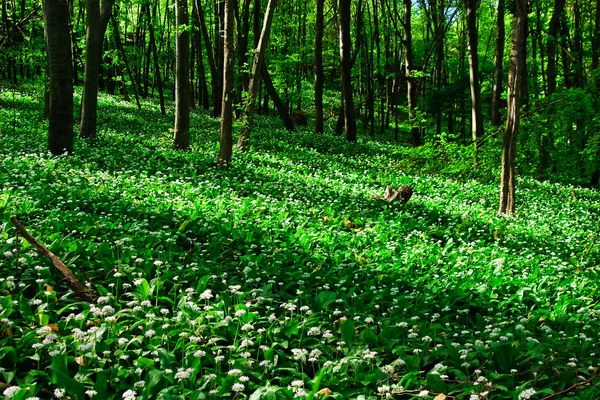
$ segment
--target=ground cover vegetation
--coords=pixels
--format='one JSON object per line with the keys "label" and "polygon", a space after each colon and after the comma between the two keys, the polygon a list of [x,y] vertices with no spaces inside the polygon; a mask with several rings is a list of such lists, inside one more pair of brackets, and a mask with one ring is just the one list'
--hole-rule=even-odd
{"label": "ground cover vegetation", "polygon": [[157,0],[0,0],[0,395],[9,399],[69,398],[74,399],[336,398],[525,399],[599,399],[600,310],[598,305],[600,138],[598,75],[600,55],[600,0],[500,0],[286,0]]}
{"label": "ground cover vegetation", "polygon": [[[308,398],[314,396],[338,398],[421,398],[541,399],[565,391],[564,397],[595,400],[600,392],[597,385],[600,315],[597,296],[600,253],[597,191],[563,184],[541,182],[525,177],[520,180],[518,217],[497,216],[497,182],[474,177],[457,180],[450,160],[439,146],[436,153],[367,139],[352,144],[332,135],[316,136],[308,130],[289,134],[274,118],[258,118],[253,151],[236,154],[238,161],[226,170],[215,165],[219,120],[201,113],[192,113],[192,125],[206,127],[193,135],[193,151],[173,152],[169,120],[162,117],[155,103],[142,102],[142,110],[113,96],[100,96],[100,111],[112,117],[102,125],[98,142],[76,141],[75,155],[56,157],[46,151],[42,93],[32,88],[22,92],[2,91],[0,116],[2,136],[0,180],[1,241],[0,276],[0,353],[2,388],[5,398]],[[8,217],[14,216],[100,296],[92,304],[79,300],[52,265],[16,233]],[[414,186],[415,193],[407,204],[377,200],[385,184]],[[406,171],[403,167],[429,158],[430,172]],[[483,146],[479,151],[498,161],[499,153]]]}

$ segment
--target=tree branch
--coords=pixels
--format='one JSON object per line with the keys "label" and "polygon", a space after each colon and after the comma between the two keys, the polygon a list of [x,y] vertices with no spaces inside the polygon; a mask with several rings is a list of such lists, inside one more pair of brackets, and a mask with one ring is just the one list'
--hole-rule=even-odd
{"label": "tree branch", "polygon": [[11,217],[11,221],[21,236],[25,239],[40,253],[44,256],[52,260],[54,265],[67,281],[69,285],[76,293],[80,299],[89,302],[94,302],[95,298],[97,295],[95,292],[90,290],[78,280],[69,268],[54,254],[30,235],[21,223],[17,219],[16,217]]}

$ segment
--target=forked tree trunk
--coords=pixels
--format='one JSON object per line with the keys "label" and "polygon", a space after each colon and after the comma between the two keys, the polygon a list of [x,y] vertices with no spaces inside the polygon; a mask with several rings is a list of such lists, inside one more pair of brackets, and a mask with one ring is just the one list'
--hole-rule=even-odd
{"label": "forked tree trunk", "polygon": [[505,25],[504,21],[505,15],[505,0],[499,0],[498,3],[497,15],[496,36],[495,58],[494,75],[494,84],[492,93],[491,114],[491,126],[501,126],[501,116],[500,112],[501,104],[501,97],[503,90],[503,64],[505,37]]}
{"label": "forked tree trunk", "polygon": [[79,134],[81,138],[90,138],[92,139],[97,137],[97,99],[99,83],[99,74],[102,55],[102,47],[105,33],[112,11],[114,0],[104,0],[100,8],[100,0],[86,0],[86,19],[87,25],[85,67],[84,85],[81,103],[81,117]]}
{"label": "forked tree trunk", "polygon": [[351,0],[339,0],[339,10],[340,20],[339,25],[340,47],[340,53],[342,76],[342,94],[344,98],[344,106],[345,138],[347,141],[356,142],[356,125],[352,87],[352,78],[351,74],[352,64],[352,54],[350,33],[351,15]]}
{"label": "forked tree trunk", "polygon": [[231,164],[233,143],[232,138],[232,131],[233,115],[232,111],[233,89],[234,80],[233,73],[234,50],[233,37],[233,14],[234,0],[224,0],[225,4],[224,17],[224,42],[223,53],[224,57],[223,76],[223,85],[221,115],[220,144],[220,148],[218,164],[221,168],[229,168]]}
{"label": "forked tree trunk", "polygon": [[157,5],[153,5],[152,18],[149,14],[149,38],[153,59],[154,71],[155,77],[155,81],[158,86],[160,107],[162,116],[166,115],[164,95],[163,86],[163,82],[161,78],[161,74],[160,69],[158,55],[154,30],[154,22],[156,19]]}
{"label": "forked tree trunk", "polygon": [[253,61],[248,89],[248,93],[247,102],[245,108],[245,116],[237,144],[241,150],[246,150],[248,146],[249,138],[252,127],[261,73],[262,65],[264,61],[264,54],[269,42],[270,31],[276,0],[269,0],[267,6],[262,30],[258,44],[255,51]]}
{"label": "forked tree trunk", "polygon": [[195,0],[197,13],[195,16],[199,23],[204,41],[208,62],[211,74],[211,81],[213,109],[213,116],[217,116],[221,113],[221,109],[223,88],[219,78],[220,74],[217,69],[218,69],[213,50],[213,47],[210,38],[205,19],[205,14],[200,0]]}
{"label": "forked tree trunk", "polygon": [[72,71],[72,58],[69,25],[69,8],[66,0],[43,0],[43,12],[45,31],[48,62],[48,73],[50,82],[49,89],[49,122],[48,147],[51,153],[57,155],[67,153],[72,155],[73,149],[73,94]]}
{"label": "forked tree trunk", "polygon": [[184,150],[188,149],[190,144],[189,125],[190,99],[189,70],[189,42],[188,19],[188,7],[187,0],[176,0],[175,16],[176,20],[176,82],[175,105],[174,149]]}
{"label": "forked tree trunk", "polygon": [[477,146],[477,140],[483,136],[483,126],[481,102],[481,91],[479,79],[478,44],[477,17],[476,14],[477,7],[476,0],[466,0],[465,3],[467,14],[468,57],[470,77],[471,104],[472,113],[471,126],[472,138]]}
{"label": "forked tree trunk", "polygon": [[513,215],[515,210],[515,168],[516,146],[520,120],[520,109],[524,99],[523,87],[526,82],[526,44],[528,9],[527,0],[516,0],[516,9],[513,24],[513,29],[510,58],[510,64],[508,86],[508,111],[506,128],[503,139],[502,161],[501,168],[500,201],[499,214]]}
{"label": "forked tree trunk", "polygon": [[315,40],[315,126],[316,133],[324,133],[323,108],[324,74],[323,67],[323,41],[324,19],[324,0],[316,0],[316,4],[317,8],[316,13]]}

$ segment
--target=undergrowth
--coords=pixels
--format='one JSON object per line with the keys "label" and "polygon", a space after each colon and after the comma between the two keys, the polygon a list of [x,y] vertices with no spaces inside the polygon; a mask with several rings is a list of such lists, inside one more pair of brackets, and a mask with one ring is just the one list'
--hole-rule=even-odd
{"label": "undergrowth", "polygon": [[[171,151],[172,109],[164,119],[154,103],[144,103],[142,111],[114,97],[100,97],[99,140],[93,144],[77,140],[74,157],[51,157],[47,152],[40,91],[0,91],[0,388],[6,398],[196,399],[213,398],[389,398],[526,399],[559,398],[598,399],[600,253],[599,192],[573,186],[519,179],[516,218],[497,217],[496,146],[491,144],[480,153],[475,167],[468,152],[449,142],[416,149],[365,139],[351,145],[337,137],[301,132],[287,133],[275,118],[258,118],[249,153],[235,153],[233,167],[226,172],[215,168],[219,121],[193,111],[191,152]],[[16,234],[9,217],[16,216],[32,234],[100,294],[95,305],[79,301],[49,261]],[[415,193],[408,204],[389,204],[373,198],[387,186],[413,185]]]}

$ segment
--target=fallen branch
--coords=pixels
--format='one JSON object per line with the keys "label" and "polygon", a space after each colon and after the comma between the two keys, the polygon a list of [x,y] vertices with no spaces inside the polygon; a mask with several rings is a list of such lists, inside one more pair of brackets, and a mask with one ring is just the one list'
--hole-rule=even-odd
{"label": "fallen branch", "polygon": [[89,302],[94,302],[95,298],[97,295],[95,292],[90,290],[78,280],[72,272],[59,258],[30,235],[21,223],[17,219],[15,216],[10,218],[18,233],[25,239],[40,253],[44,256],[52,260],[54,265],[64,277],[69,285],[76,293],[80,299]]}
{"label": "fallen branch", "polygon": [[578,383],[576,383],[564,390],[547,396],[541,399],[542,400],[546,400],[559,396],[563,395],[575,389],[580,386],[583,386],[589,384],[594,380],[600,377],[600,374],[597,373],[597,374],[586,380]]}

